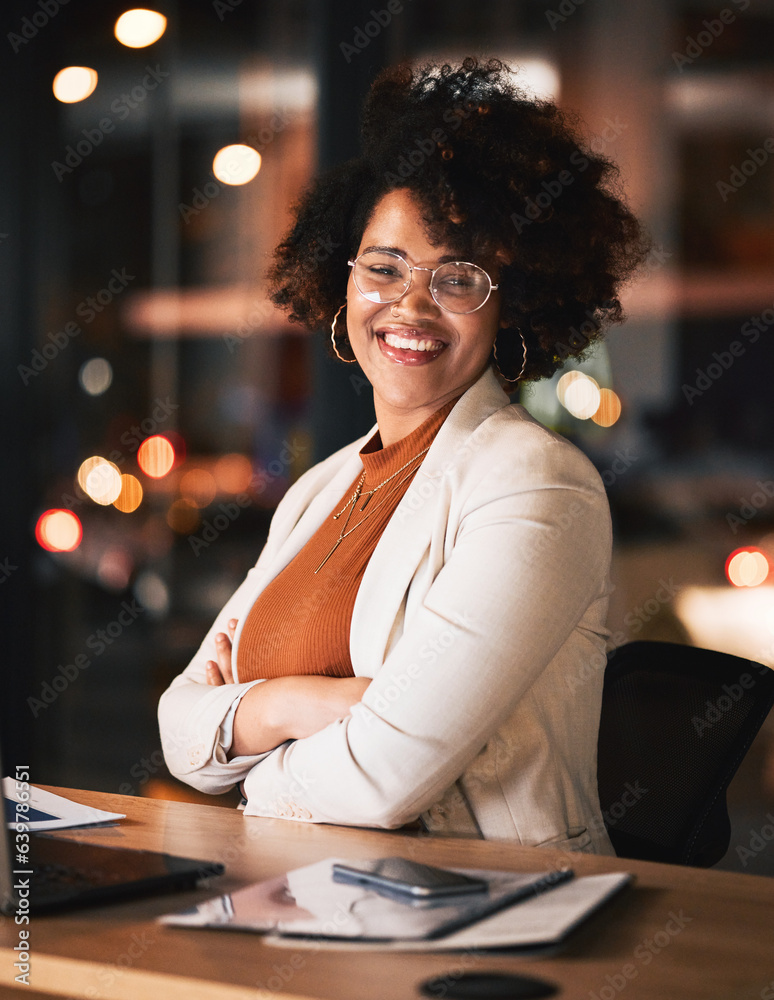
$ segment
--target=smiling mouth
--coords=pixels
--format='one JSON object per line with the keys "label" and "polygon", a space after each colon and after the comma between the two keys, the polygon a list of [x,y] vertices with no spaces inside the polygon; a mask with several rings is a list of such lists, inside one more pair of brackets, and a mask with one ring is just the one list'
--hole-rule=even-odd
{"label": "smiling mouth", "polygon": [[438,353],[447,345],[442,341],[427,337],[418,338],[403,337],[391,332],[382,332],[377,334],[389,347],[400,350],[416,352]]}

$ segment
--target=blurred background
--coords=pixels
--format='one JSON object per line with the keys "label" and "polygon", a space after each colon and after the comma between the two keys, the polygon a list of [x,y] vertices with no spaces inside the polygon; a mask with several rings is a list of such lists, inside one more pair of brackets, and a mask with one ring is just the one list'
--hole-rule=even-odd
{"label": "blurred background", "polygon": [[[4,473],[0,490],[0,596],[4,629],[3,746],[7,760],[28,761],[33,782],[195,800],[164,768],[155,718],[157,698],[195,651],[214,616],[259,555],[274,506],[292,481],[315,461],[369,428],[374,417],[364,378],[329,360],[319,339],[289,324],[267,301],[263,276],[270,251],[287,226],[289,206],[316,170],[356,154],[359,105],[377,70],[395,60],[496,55],[515,67],[525,88],[578,112],[590,147],[617,162],[629,201],[651,232],[654,247],[639,279],[624,291],[627,320],[592,356],[522,394],[521,402],[588,453],[608,487],[616,534],[610,626],[613,646],[646,637],[729,651],[774,667],[774,61],[774,2],[666,0],[285,0],[164,0],[144,17],[111,0],[16,0],[3,4],[0,193],[0,293]],[[774,813],[774,726],[762,730],[732,789],[735,828],[725,866],[774,875],[774,844],[751,852],[748,844]]]}

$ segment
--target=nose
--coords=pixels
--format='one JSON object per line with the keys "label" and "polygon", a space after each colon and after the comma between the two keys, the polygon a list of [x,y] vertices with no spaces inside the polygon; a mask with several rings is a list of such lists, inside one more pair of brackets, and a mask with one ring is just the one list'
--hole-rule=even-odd
{"label": "nose", "polygon": [[421,318],[435,317],[441,312],[440,308],[432,295],[430,287],[433,269],[415,266],[412,270],[412,279],[409,287],[399,300],[392,304],[393,310],[404,317]]}

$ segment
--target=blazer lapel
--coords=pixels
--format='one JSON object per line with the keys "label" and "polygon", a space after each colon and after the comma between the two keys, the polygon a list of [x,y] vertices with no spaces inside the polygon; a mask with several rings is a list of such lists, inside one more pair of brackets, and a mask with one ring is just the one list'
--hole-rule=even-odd
{"label": "blazer lapel", "polygon": [[313,482],[304,493],[300,495],[294,508],[287,512],[288,532],[271,564],[266,584],[282,571],[314,534],[333,510],[346,489],[362,469],[359,451],[371,436],[372,432],[346,448],[347,454],[341,455],[343,463],[327,482]]}
{"label": "blazer lapel", "polygon": [[468,440],[484,419],[510,403],[491,369],[487,369],[480,379],[463,395],[444,422],[423,462],[383,533],[367,566],[354,606],[350,638],[350,653],[357,674],[373,677],[381,666],[397,620],[402,616],[406,595],[431,542],[434,528],[447,522],[448,498],[442,482],[445,471],[461,460]]}

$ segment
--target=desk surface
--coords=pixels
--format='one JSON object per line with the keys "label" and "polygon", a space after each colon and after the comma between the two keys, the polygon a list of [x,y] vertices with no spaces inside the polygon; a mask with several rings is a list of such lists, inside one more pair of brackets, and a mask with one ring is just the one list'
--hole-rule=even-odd
{"label": "desk surface", "polygon": [[[582,927],[556,956],[543,957],[496,954],[426,954],[280,949],[265,944],[259,935],[167,928],[154,923],[156,917],[213,895],[202,891],[135,901],[68,914],[32,917],[30,928],[31,985],[22,988],[31,1000],[47,995],[128,1000],[266,1000],[277,997],[295,1000],[409,1000],[420,996],[416,985],[430,976],[448,976],[451,982],[462,968],[530,974],[554,982],[565,1000],[761,1000],[774,1000],[774,879],[582,855],[569,858],[578,875],[614,871],[632,871],[638,881]],[[365,857],[397,854],[440,865],[539,870],[567,862],[568,854],[493,842],[434,838],[249,817],[222,808],[90,792],[55,789],[81,802],[128,814],[119,826],[61,834],[90,842],[156,850],[225,862],[228,873],[216,883],[219,893],[331,856]],[[14,946],[19,940],[12,918],[0,923],[0,996],[14,995]]]}

